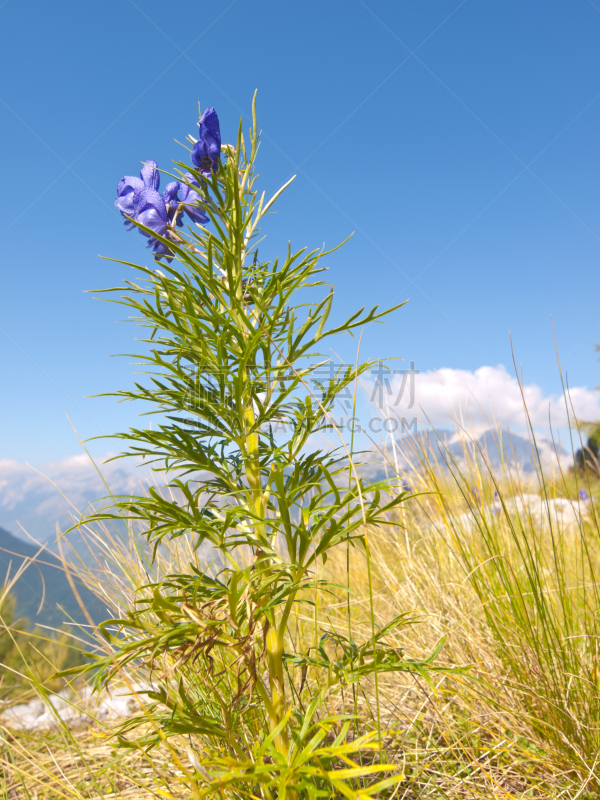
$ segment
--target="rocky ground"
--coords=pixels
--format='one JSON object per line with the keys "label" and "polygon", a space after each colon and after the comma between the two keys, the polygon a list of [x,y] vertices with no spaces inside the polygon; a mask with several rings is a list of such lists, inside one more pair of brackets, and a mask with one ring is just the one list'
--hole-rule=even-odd
{"label": "rocky ground", "polygon": [[12,730],[19,731],[25,730],[36,731],[51,730],[64,724],[71,728],[79,728],[90,725],[97,721],[103,722],[127,717],[137,712],[144,703],[144,693],[150,687],[137,684],[130,687],[121,685],[94,694],[89,686],[84,686],[78,691],[67,689],[49,696],[47,702],[36,698],[25,704],[14,705],[0,712],[0,725]]}

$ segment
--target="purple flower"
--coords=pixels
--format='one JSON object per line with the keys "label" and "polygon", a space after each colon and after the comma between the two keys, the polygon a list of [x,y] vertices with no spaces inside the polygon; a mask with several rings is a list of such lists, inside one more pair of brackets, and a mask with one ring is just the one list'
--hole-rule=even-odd
{"label": "purple flower", "polygon": [[160,174],[157,168],[157,162],[150,160],[145,162],[140,173],[142,179],[146,187],[151,188],[158,191],[160,183]]}
{"label": "purple flower", "polygon": [[169,224],[173,225],[175,218],[177,227],[183,226],[183,212],[187,213],[194,222],[203,223],[208,222],[208,217],[199,206],[202,202],[202,197],[199,191],[199,185],[190,173],[185,174],[186,183],[173,182],[168,184],[162,196],[166,208]]}
{"label": "purple flower", "polygon": [[[169,183],[163,192],[162,197],[167,213],[169,223],[172,224],[174,217],[179,205],[178,194],[181,185],[175,181]],[[181,224],[179,218],[176,223]]]}
{"label": "purple flower", "polygon": [[[144,161],[139,178],[127,175],[119,181],[115,205],[126,219],[125,226],[132,230],[135,221],[149,230],[141,231],[148,240],[148,247],[152,249],[156,258],[172,259],[174,255],[168,245],[160,241],[157,236],[172,241],[176,240],[174,234],[175,226],[182,226],[184,212],[196,223],[206,223],[209,219],[202,207],[203,200],[199,185],[195,177],[188,172],[184,177],[185,183],[174,181],[168,184],[161,196],[159,192],[160,176],[155,160]],[[218,116],[212,107],[204,112],[199,123],[200,138],[194,148],[192,159],[199,170],[209,175],[218,169],[221,143]]]}
{"label": "purple flower", "polygon": [[[167,237],[169,220],[165,201],[158,191],[152,188],[145,188],[135,194],[134,207],[134,217],[136,221],[163,237]],[[149,238],[148,248],[152,248],[157,258],[164,256],[172,258],[172,254],[168,247],[142,229],[142,234]]]}
{"label": "purple flower", "polygon": [[[131,176],[126,176],[120,180],[117,190],[118,194],[115,205],[121,212],[123,216],[133,217],[134,213],[134,201],[135,193],[141,191],[145,186],[141,179]],[[130,220],[126,219],[124,224],[130,230],[133,226]]]}
{"label": "purple flower", "polygon": [[585,489],[580,489],[579,492],[579,498],[583,501],[587,500],[590,497]]}
{"label": "purple flower", "polygon": [[209,218],[199,206],[203,200],[198,190],[201,188],[190,173],[186,173],[184,176],[188,183],[180,185],[179,195],[182,208],[194,222],[203,224],[207,222]]}
{"label": "purple flower", "polygon": [[193,148],[191,155],[191,160],[196,169],[209,177],[212,171],[217,172],[219,164],[221,147],[221,139],[219,121],[217,114],[214,108],[211,107],[206,109],[198,123],[199,129],[199,138]]}
{"label": "purple flower", "polygon": [[[156,240],[152,240],[148,245],[149,248],[152,247],[154,257],[157,261],[164,257],[170,262],[174,257],[172,251],[163,243]],[[154,244],[151,242],[154,241]]]}
{"label": "purple flower", "polygon": [[[121,212],[123,216],[134,218],[135,212],[135,196],[145,188],[158,189],[160,181],[160,175],[155,161],[150,160],[145,162],[140,173],[141,178],[137,178],[133,176],[126,176],[120,180],[117,189],[117,198],[115,201],[115,205]],[[126,218],[125,225],[129,230],[133,227],[132,222]]]}

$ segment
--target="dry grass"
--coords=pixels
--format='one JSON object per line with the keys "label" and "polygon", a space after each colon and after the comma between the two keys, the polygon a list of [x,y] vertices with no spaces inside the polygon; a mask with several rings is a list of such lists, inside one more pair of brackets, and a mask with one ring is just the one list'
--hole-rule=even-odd
{"label": "dry grass", "polygon": [[171,795],[170,787],[177,787],[185,776],[164,753],[154,753],[152,757],[135,750],[121,754],[116,763],[114,746],[108,741],[105,728],[95,725],[85,730],[69,733],[62,731],[42,735],[7,735],[2,758],[2,782],[0,786],[7,798],[34,798],[38,800],[57,800],[63,798],[121,798],[125,800],[138,800]]}
{"label": "dry grass", "polygon": [[[406,673],[380,680],[376,691],[373,681],[366,681],[356,693],[348,686],[335,700],[341,709],[360,711],[369,729],[377,727],[377,706],[387,756],[403,764],[406,779],[394,796],[400,800],[423,798],[597,798],[600,784],[593,753],[597,735],[594,720],[582,718],[598,704],[598,691],[588,676],[597,668],[589,645],[595,643],[596,581],[600,536],[594,514],[572,527],[555,515],[539,521],[513,499],[532,492],[552,497],[577,495],[573,476],[560,474],[521,477],[508,465],[495,477],[485,469],[485,460],[468,447],[453,475],[417,452],[420,496],[411,498],[389,527],[368,531],[370,569],[364,550],[351,549],[348,578],[345,546],[338,549],[319,576],[350,587],[351,635],[357,643],[371,637],[371,607],[376,624],[382,626],[399,613],[408,616],[392,642],[409,657],[423,658],[444,641],[437,665],[470,667],[460,675],[434,674],[432,684]],[[105,729],[96,726],[81,732],[59,731],[52,735],[6,734],[3,761],[6,798],[185,797],[186,741],[146,754],[131,750],[111,764],[114,754]],[[88,583],[116,611],[130,603],[141,585],[164,574],[203,564],[187,536],[164,546],[152,566],[138,536],[125,539],[98,528],[84,531],[96,560],[93,568],[78,567]],[[328,630],[348,635],[347,594],[341,589],[315,611],[317,639]],[[302,605],[289,630],[302,650],[315,646],[315,616]],[[521,592],[518,608],[495,566],[500,560],[506,565],[514,587]],[[545,613],[558,639],[543,639]],[[502,511],[481,511],[494,502],[493,492],[498,490]],[[547,647],[558,642],[563,652],[552,661]],[[567,726],[568,714],[580,716],[572,730]],[[579,670],[575,676],[563,671],[568,662]],[[536,543],[529,555],[522,548],[523,542]],[[570,643],[578,637],[587,645],[577,648]]]}

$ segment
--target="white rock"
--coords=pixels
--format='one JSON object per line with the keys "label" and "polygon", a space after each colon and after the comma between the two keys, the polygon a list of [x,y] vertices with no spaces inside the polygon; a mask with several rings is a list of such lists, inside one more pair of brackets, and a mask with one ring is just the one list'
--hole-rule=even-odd
{"label": "white rock", "polygon": [[500,500],[495,500],[492,504],[482,507],[475,513],[471,512],[462,514],[459,518],[462,527],[469,531],[477,528],[476,515],[481,515],[487,524],[492,524],[494,519],[505,514],[505,508],[509,516],[521,518],[525,525],[529,519],[537,528],[548,529],[550,525],[559,529],[564,532],[577,532],[582,521],[590,516],[593,500],[572,500],[565,498],[553,498],[548,500],[537,494],[524,494],[504,499],[504,508]]}
{"label": "white rock", "polygon": [[94,720],[110,721],[128,717],[136,713],[140,708],[140,703],[144,703],[145,695],[134,694],[150,689],[150,685],[136,684],[130,687],[122,685],[103,690],[97,694],[93,694],[89,686],[85,686],[77,693],[67,690],[51,695],[46,703],[37,697],[26,704],[15,705],[0,712],[0,724],[14,730],[49,730],[63,724],[70,728],[80,727],[92,724]]}

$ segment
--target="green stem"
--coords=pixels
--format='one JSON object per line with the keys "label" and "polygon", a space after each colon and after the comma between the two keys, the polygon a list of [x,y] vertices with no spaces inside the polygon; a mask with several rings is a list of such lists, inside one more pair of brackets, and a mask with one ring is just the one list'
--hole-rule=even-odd
{"label": "green stem", "polygon": [[[266,500],[262,485],[259,451],[259,433],[255,430],[256,418],[252,402],[252,392],[249,392],[243,408],[245,467],[255,520],[255,528],[259,539],[266,542],[267,535],[266,522]],[[285,715],[286,711],[283,661],[284,645],[283,635],[266,620],[264,628],[269,678],[270,700],[261,681],[257,680],[256,686],[269,716],[271,731],[275,730]],[[242,274],[243,254],[243,239],[236,242],[238,254],[232,275],[239,301],[243,302]],[[284,729],[276,736],[275,745],[280,752],[287,754],[289,747],[288,731]],[[239,194],[237,190],[235,212],[241,219],[241,206]],[[245,338],[250,335],[245,321],[239,320]],[[268,567],[268,562],[259,549],[258,558]],[[246,367],[246,377],[248,382],[253,380]],[[236,180],[236,190],[240,187]]]}
{"label": "green stem", "polygon": [[[370,616],[371,628],[373,647],[373,657],[375,660],[376,654],[376,638],[373,593],[372,572],[370,550],[367,531],[365,531],[365,546],[367,565],[368,586],[369,592]],[[374,676],[378,737],[380,760],[383,764],[383,740],[381,726],[380,699],[379,692],[378,671],[375,663]]]}
{"label": "green stem", "polygon": [[[271,700],[276,721],[275,728],[284,717],[286,712],[285,691],[283,661],[284,641],[275,628],[269,627],[266,638],[267,661],[268,665],[271,694]],[[286,755],[289,749],[289,736],[285,727],[275,739],[276,748]]]}

